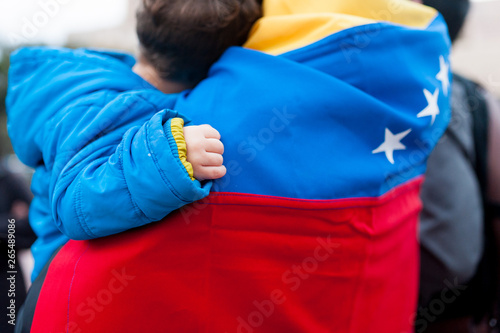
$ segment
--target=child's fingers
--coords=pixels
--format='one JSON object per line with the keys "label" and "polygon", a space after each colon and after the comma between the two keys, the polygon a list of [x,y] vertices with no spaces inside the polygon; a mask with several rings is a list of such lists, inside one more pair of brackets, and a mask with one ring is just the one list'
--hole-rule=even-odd
{"label": "child's fingers", "polygon": [[202,161],[201,165],[204,167],[217,166],[221,166],[223,163],[223,157],[221,154],[213,153],[205,153],[203,157],[201,163]]}
{"label": "child's fingers", "polygon": [[221,137],[219,132],[214,128],[212,126],[208,125],[204,124],[206,125],[202,125],[198,126],[202,129],[203,135],[204,133],[205,138],[212,138],[220,140]]}
{"label": "child's fingers", "polygon": [[212,153],[223,154],[224,152],[224,146],[222,142],[220,140],[216,139],[208,138],[210,139],[206,139],[206,143],[205,150],[208,152]]}
{"label": "child's fingers", "polygon": [[222,178],[226,173],[226,167],[222,165],[220,166],[207,166],[200,168],[195,176],[198,180],[203,181],[201,180],[217,179]]}

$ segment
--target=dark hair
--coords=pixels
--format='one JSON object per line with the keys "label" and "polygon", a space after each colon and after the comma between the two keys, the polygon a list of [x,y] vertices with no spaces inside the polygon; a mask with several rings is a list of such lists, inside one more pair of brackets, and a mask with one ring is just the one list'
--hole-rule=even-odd
{"label": "dark hair", "polygon": [[137,32],[141,48],[141,54],[157,71],[160,77],[193,86],[207,76],[210,67],[223,53],[230,46],[241,45],[245,42],[252,26],[262,14],[261,7],[257,0],[143,0],[137,14]]}
{"label": "dark hair", "polygon": [[450,37],[452,42],[454,42],[458,35],[463,25],[469,10],[470,4],[469,0],[424,0],[423,3],[428,6],[432,7],[438,10],[443,16],[448,26],[449,30]]}

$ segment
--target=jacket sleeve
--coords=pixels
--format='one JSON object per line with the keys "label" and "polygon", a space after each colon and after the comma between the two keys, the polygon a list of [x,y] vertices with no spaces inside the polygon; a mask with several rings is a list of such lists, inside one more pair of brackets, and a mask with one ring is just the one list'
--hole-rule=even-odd
{"label": "jacket sleeve", "polygon": [[[127,130],[117,145],[110,135],[105,135],[80,149],[74,155],[71,149],[59,153],[55,160],[53,176],[51,180],[51,204],[53,216],[59,229],[71,239],[91,239],[114,234],[160,220],[174,210],[208,195],[211,183],[202,184],[193,178],[189,163],[185,159],[186,149],[182,129],[183,119],[176,118],[177,112],[164,110],[157,113],[141,126],[135,126]],[[65,137],[65,141],[71,141],[71,138]]]}

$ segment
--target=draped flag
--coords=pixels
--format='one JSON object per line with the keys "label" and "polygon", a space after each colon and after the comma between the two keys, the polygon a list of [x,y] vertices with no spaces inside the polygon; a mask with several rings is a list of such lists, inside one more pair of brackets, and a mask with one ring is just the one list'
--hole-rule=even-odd
{"label": "draped flag", "polygon": [[192,90],[180,95],[174,108],[199,123],[209,123],[220,131],[225,147],[224,159],[229,174],[214,183],[212,194],[206,199],[186,207],[155,224],[110,237],[89,241],[71,241],[60,250],[43,276],[30,332],[216,332],[220,333],[331,332],[412,332],[412,321],[417,302],[418,276],[418,255],[417,222],[420,209],[419,190],[428,155],[444,131],[450,116],[449,42],[444,21],[434,10],[406,1],[264,0],[264,17],[256,23],[245,48],[230,48],[210,70],[209,77]]}

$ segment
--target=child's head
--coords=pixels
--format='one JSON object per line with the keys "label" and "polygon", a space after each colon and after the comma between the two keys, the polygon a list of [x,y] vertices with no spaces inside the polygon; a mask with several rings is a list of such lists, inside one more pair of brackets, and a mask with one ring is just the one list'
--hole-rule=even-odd
{"label": "child's head", "polygon": [[137,13],[137,32],[141,48],[141,55],[155,70],[162,79],[178,82],[190,86],[194,86],[206,76],[210,67],[222,54],[229,46],[243,45],[253,24],[261,15],[261,0],[143,0],[142,4]]}

